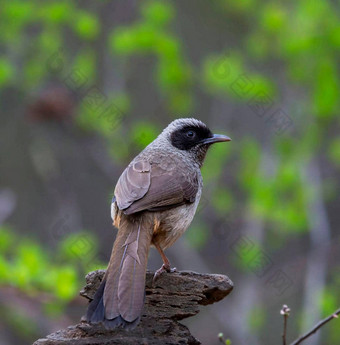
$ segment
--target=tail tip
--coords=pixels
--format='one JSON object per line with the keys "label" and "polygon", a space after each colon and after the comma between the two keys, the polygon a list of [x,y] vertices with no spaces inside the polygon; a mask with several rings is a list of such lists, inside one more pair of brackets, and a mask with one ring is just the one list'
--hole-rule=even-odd
{"label": "tail tip", "polygon": [[86,316],[86,319],[87,323],[95,325],[101,324],[107,330],[123,329],[129,331],[130,331],[136,328],[140,321],[140,317],[135,320],[131,322],[125,320],[120,316],[117,317],[113,319],[106,319],[105,317],[101,319],[94,317],[90,317]]}

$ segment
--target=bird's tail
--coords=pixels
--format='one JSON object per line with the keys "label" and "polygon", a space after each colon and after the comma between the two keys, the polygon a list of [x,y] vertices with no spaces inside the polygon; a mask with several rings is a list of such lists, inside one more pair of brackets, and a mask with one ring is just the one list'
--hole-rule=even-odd
{"label": "bird's tail", "polygon": [[94,323],[103,322],[106,328],[115,328],[120,326],[126,328],[134,328],[138,323],[140,319],[144,303],[145,289],[145,278],[148,255],[152,237],[153,227],[146,217],[141,216],[133,221],[130,218],[123,215],[120,221],[118,233],[113,248],[109,264],[101,284],[88,308],[86,317],[88,322]]}

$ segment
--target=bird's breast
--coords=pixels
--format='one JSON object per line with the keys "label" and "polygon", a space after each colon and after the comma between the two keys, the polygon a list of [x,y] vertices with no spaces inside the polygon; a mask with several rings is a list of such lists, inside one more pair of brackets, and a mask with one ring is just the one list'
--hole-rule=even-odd
{"label": "bird's breast", "polygon": [[162,249],[165,249],[169,247],[174,244],[177,240],[187,229],[190,225],[194,217],[201,195],[201,191],[199,189],[194,203],[186,204],[167,210],[155,213],[155,218],[159,220],[159,226],[154,228],[153,242],[158,242]]}

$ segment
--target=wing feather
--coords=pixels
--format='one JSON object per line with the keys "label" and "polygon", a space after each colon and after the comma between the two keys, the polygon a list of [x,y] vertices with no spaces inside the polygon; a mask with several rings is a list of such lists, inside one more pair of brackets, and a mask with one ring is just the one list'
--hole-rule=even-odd
{"label": "wing feather", "polygon": [[189,174],[186,170],[174,169],[167,169],[159,164],[151,164],[143,160],[138,161],[129,165],[123,173],[118,181],[115,191],[115,195],[118,208],[122,210],[126,214],[131,214],[145,210],[150,210],[155,211],[159,209],[164,209],[169,208],[186,203],[190,203],[194,202],[198,189],[198,179],[196,175]]}
{"label": "wing feather", "polygon": [[126,168],[120,177],[117,183],[115,190],[115,195],[117,204],[119,209],[123,210],[130,206],[133,202],[143,197],[147,192],[150,186],[150,176],[151,166],[149,162],[145,161],[137,161]]}

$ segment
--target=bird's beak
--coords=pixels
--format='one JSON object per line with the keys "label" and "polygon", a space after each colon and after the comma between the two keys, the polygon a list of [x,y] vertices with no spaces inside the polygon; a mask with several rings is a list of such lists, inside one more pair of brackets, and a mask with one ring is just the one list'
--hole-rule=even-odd
{"label": "bird's beak", "polygon": [[202,143],[205,144],[211,144],[219,142],[226,142],[231,141],[231,138],[225,135],[215,134],[212,137],[202,140]]}

